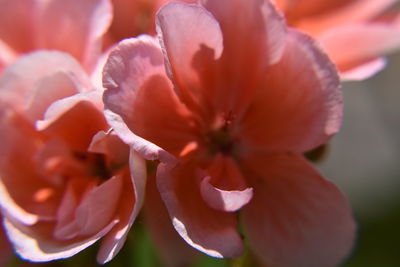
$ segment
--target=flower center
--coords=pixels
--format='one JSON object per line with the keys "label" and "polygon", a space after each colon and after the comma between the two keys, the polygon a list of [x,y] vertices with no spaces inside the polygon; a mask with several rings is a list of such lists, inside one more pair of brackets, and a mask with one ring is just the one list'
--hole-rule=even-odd
{"label": "flower center", "polygon": [[225,155],[231,155],[234,149],[235,144],[234,139],[232,135],[232,128],[234,120],[234,116],[231,111],[228,114],[220,117],[220,119],[217,119],[216,125],[213,130],[210,131],[207,136],[207,140],[209,145],[210,151],[213,154],[221,153]]}

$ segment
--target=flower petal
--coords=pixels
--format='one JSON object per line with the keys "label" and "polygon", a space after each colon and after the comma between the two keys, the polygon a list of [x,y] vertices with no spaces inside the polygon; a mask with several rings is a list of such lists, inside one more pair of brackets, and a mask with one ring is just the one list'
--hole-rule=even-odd
{"label": "flower petal", "polygon": [[2,7],[0,10],[0,40],[4,41],[9,47],[18,52],[26,52],[30,50],[34,47],[34,29],[33,20],[36,13],[35,5],[36,5],[38,1],[32,0],[19,1],[9,0],[0,0],[0,6]]}
{"label": "flower petal", "polygon": [[201,0],[202,5],[213,14],[221,26],[224,43],[224,53],[227,59],[234,60],[236,66],[240,67],[242,71],[246,72],[246,68],[250,65],[257,69],[254,65],[261,61],[263,66],[276,63],[280,58],[284,50],[286,26],[283,18],[280,14],[268,1],[258,0],[243,1],[241,0],[221,0],[217,1],[209,0]]}
{"label": "flower petal", "polygon": [[173,227],[166,208],[156,187],[155,175],[149,176],[149,178],[146,188],[146,198],[144,208],[144,215],[147,227],[158,251],[160,252],[164,264],[171,267],[178,266],[187,266],[192,263],[196,256],[200,256],[200,253],[187,244],[178,234]]}
{"label": "flower petal", "polygon": [[[386,9],[399,0],[383,0],[379,1],[373,0],[359,0],[357,1],[347,1],[347,3],[343,3],[336,8],[326,9],[325,12],[316,13],[312,16],[306,17],[302,17],[296,14],[298,20],[294,22],[294,26],[316,37],[320,34],[323,34],[325,30],[329,30],[330,28],[344,26],[347,24],[368,21],[379,15]],[[329,2],[326,1],[316,0],[325,3],[322,6]],[[296,8],[293,8],[293,13],[297,12]],[[301,1],[306,4],[310,1]],[[329,6],[332,1],[330,1]]]}
{"label": "flower petal", "polygon": [[0,138],[3,142],[0,148],[0,204],[3,214],[11,217],[27,225],[33,224],[40,220],[52,219],[54,218],[58,201],[61,197],[58,189],[54,190],[52,194],[48,197],[44,198],[37,197],[39,193],[52,187],[49,182],[41,178],[37,171],[36,164],[34,157],[41,149],[44,136],[36,132],[33,126],[16,112],[11,110],[0,108]]}
{"label": "flower petal", "polygon": [[248,187],[235,161],[229,157],[218,154],[211,162],[207,169],[207,175],[202,180],[200,186],[202,196],[209,206],[215,209],[223,211],[232,212],[238,210],[248,203],[251,199],[253,194],[253,189]]}
{"label": "flower petal", "polygon": [[129,159],[130,179],[124,179],[129,181],[129,185],[125,183],[120,198],[118,224],[107,234],[103,240],[97,256],[97,261],[102,264],[106,263],[115,257],[122,247],[126,239],[127,235],[143,204],[147,177],[146,166],[145,160],[141,157],[135,151],[131,150]]}
{"label": "flower petal", "polygon": [[201,251],[213,257],[238,257],[243,251],[243,246],[241,238],[236,229],[237,225],[235,214],[218,211],[211,208],[204,202],[200,195],[198,178],[195,173],[195,169],[193,166],[179,165],[173,168],[171,166],[161,163],[157,170],[157,185],[163,200],[167,208],[174,227],[181,236],[188,244]]}
{"label": "flower petal", "polygon": [[[317,38],[329,56],[334,61],[341,72],[348,72],[357,67],[384,55],[394,51],[400,49],[400,28],[386,23],[370,23],[366,24],[354,24],[341,27],[337,27],[325,32]],[[376,73],[370,71],[371,75]],[[353,49],[348,49],[350,45]]]}
{"label": "flower petal", "polygon": [[92,91],[85,93],[79,94],[56,101],[50,106],[46,112],[44,120],[37,122],[37,128],[44,133],[52,135],[62,139],[72,148],[78,151],[86,151],[90,144],[93,136],[100,130],[105,130],[109,127],[106,122],[102,112],[98,105],[98,101],[100,98],[99,91]]}
{"label": "flower petal", "polygon": [[101,50],[101,43],[103,35],[111,23],[112,17],[112,8],[110,0],[71,0],[67,1],[59,0],[50,0],[41,5],[37,25],[37,32],[35,36],[37,39],[37,46],[42,49],[55,49],[67,52],[75,57],[84,66],[86,70],[91,71],[95,64]]}
{"label": "flower petal", "polygon": [[14,221],[12,221],[8,218],[4,218],[4,225],[8,238],[12,243],[17,254],[24,259],[35,262],[42,262],[71,257],[94,243],[112,229],[112,227],[119,221],[111,221],[108,225],[95,235],[82,239],[63,242],[55,240],[52,234],[53,226],[48,223],[40,223],[29,227]]}
{"label": "flower petal", "polygon": [[214,107],[218,113],[227,113],[232,112],[241,116],[241,112],[246,108],[251,100],[254,96],[259,81],[264,75],[264,68],[277,62],[281,57],[285,48],[286,24],[281,14],[268,1],[260,0],[243,1],[241,0],[221,0],[217,1],[207,0],[202,0],[201,2],[215,17],[221,27],[223,38],[223,52],[216,69],[211,68],[209,64],[199,69],[203,69],[202,82],[207,82],[202,86],[211,91],[212,95],[209,94],[209,98],[214,101]]}
{"label": "flower petal", "polygon": [[265,76],[243,120],[242,133],[245,142],[256,150],[263,149],[270,151],[280,151],[285,150],[303,152],[310,150],[326,142],[340,127],[342,115],[342,98],[339,81],[334,65],[329,60],[320,50],[311,38],[296,31],[290,31],[288,35],[285,52],[280,62],[266,69]]}
{"label": "flower petal", "polygon": [[25,116],[33,121],[42,119],[44,112],[51,103],[58,99],[72,95],[82,91],[86,91],[92,89],[90,82],[78,62],[68,55],[64,53],[53,51],[41,51],[28,54],[24,56],[4,70],[3,75],[0,80],[0,92],[1,106],[5,105],[24,113]]}
{"label": "flower petal", "polygon": [[205,101],[202,89],[198,87],[199,81],[199,77],[194,65],[195,56],[200,57],[210,57],[209,61],[219,58],[222,52],[222,34],[218,23],[206,9],[198,5],[175,2],[176,3],[170,3],[161,8],[157,15],[156,26],[157,24],[157,31],[164,53],[167,71],[172,80],[176,83],[175,89],[182,100],[190,106],[194,104],[200,105]]}
{"label": "flower petal", "polygon": [[301,156],[290,154],[275,154],[271,155],[259,155],[247,159],[243,167],[251,182],[254,187],[254,196],[252,200],[243,210],[243,225],[253,250],[267,265],[276,266],[302,266],[306,267],[315,266],[337,266],[348,254],[353,244],[355,232],[355,224],[347,201],[335,185],[325,179]]}
{"label": "flower petal", "polygon": [[107,89],[104,94],[105,114],[109,123],[121,139],[141,154],[144,158],[153,160],[163,156],[163,149],[169,153],[177,156],[189,141],[193,140],[193,122],[187,109],[178,99],[174,93],[170,82],[163,67],[163,56],[161,50],[155,40],[149,36],[142,36],[135,39],[128,39],[120,43],[110,56],[104,70],[104,85]]}

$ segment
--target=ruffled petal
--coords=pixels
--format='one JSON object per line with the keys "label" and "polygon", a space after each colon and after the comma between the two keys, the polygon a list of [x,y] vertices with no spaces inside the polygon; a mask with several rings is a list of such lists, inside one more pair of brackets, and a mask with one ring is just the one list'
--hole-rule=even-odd
{"label": "ruffled petal", "polygon": [[240,129],[244,144],[255,150],[263,149],[270,151],[280,151],[285,150],[303,152],[310,150],[324,143],[334,134],[338,131],[341,124],[342,114],[342,98],[339,81],[335,67],[321,51],[312,39],[307,36],[296,31],[291,31],[288,35],[285,52],[280,62],[266,69],[265,77],[245,115]]}
{"label": "ruffled petal", "polygon": [[337,266],[349,253],[352,247],[355,235],[355,224],[348,203],[345,198],[335,185],[325,179],[301,156],[290,154],[273,154],[271,155],[258,155],[247,159],[242,167],[254,189],[254,196],[252,200],[243,210],[243,225],[253,251],[269,266],[280,266],[284,267],[297,266],[311,267],[328,266]]}
{"label": "ruffled petal", "polygon": [[202,60],[200,69],[209,67],[206,63],[215,65],[214,59],[219,58],[223,50],[221,30],[218,23],[211,14],[204,8],[195,4],[188,4],[176,2],[167,4],[158,12],[156,21],[157,31],[165,57],[166,67],[168,74],[176,85],[175,89],[182,100],[190,106],[207,104],[208,99],[206,97],[208,92],[203,92],[211,88],[205,88],[200,86],[200,78],[197,69],[200,67],[197,58],[207,57]]}
{"label": "ruffled petal", "polygon": [[8,218],[4,218],[4,225],[8,238],[12,243],[17,254],[24,259],[35,262],[42,262],[71,257],[94,243],[111,230],[118,221],[114,220],[110,222],[107,226],[93,236],[90,236],[84,239],[76,239],[65,241],[61,241],[57,240],[52,236],[53,226],[51,223],[41,223],[30,226],[26,226],[17,222],[12,221]]}
{"label": "ruffled petal", "polygon": [[145,159],[167,158],[163,155],[163,150],[173,155],[178,156],[187,143],[194,139],[193,121],[188,110],[178,99],[173,91],[171,83],[165,73],[163,65],[163,56],[161,50],[155,40],[149,36],[142,36],[135,39],[128,39],[120,43],[110,56],[105,68],[103,82],[106,89],[104,94],[105,114],[108,121],[120,138],[141,154]]}
{"label": "ruffled petal", "polygon": [[248,187],[244,178],[235,161],[229,157],[218,154],[211,162],[207,169],[207,175],[202,180],[200,186],[202,196],[205,202],[211,207],[218,210],[230,212],[237,211],[245,205],[251,200],[253,193],[253,189]]}
{"label": "ruffled petal", "polygon": [[40,220],[53,219],[55,216],[57,204],[61,196],[59,190],[55,188],[38,174],[35,157],[42,147],[44,136],[36,132],[33,126],[16,112],[2,108],[0,111],[0,138],[3,142],[0,148],[0,205],[3,213],[27,225],[33,224]]}
{"label": "ruffled petal", "polygon": [[93,136],[100,130],[107,130],[108,126],[99,106],[100,94],[99,90],[85,93],[79,94],[56,101],[47,110],[43,120],[37,122],[37,129],[45,133],[62,139],[73,149],[80,151],[86,151],[90,144]]}
{"label": "ruffled petal", "polygon": [[22,113],[33,122],[38,119],[42,119],[45,111],[51,103],[57,100],[74,94],[92,89],[90,82],[78,62],[68,55],[64,53],[53,51],[40,51],[23,56],[17,61],[5,70],[0,80],[0,105],[13,108]]}
{"label": "ruffled petal", "polygon": [[[114,258],[116,254],[120,251],[134,222],[143,204],[144,200],[147,175],[145,160],[132,150],[130,153],[129,162],[129,166],[130,172],[129,179],[124,179],[124,185],[118,206],[119,208],[118,213],[118,224],[107,234],[103,240],[97,256],[97,261],[102,264],[106,263]],[[129,174],[124,174],[126,178]]]}
{"label": "ruffled petal", "polygon": [[166,208],[161,198],[156,186],[155,175],[150,176],[146,187],[146,198],[144,208],[144,215],[148,229],[157,249],[160,253],[164,264],[169,267],[180,266],[187,266],[194,261],[195,258],[201,254],[185,242],[178,234],[173,227]]}
{"label": "ruffled petal", "polygon": [[187,243],[197,249],[213,257],[238,257],[243,251],[243,246],[241,238],[237,231],[237,223],[235,214],[218,211],[209,207],[202,198],[199,189],[199,177],[196,177],[195,167],[188,165],[181,165],[171,168],[171,166],[161,163],[157,170],[157,187],[166,206],[173,224],[176,230]]}

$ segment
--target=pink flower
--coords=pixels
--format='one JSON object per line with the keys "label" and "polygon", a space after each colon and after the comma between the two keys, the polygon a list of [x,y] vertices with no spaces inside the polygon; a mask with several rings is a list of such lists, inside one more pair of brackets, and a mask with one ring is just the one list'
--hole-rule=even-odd
{"label": "pink flower", "polygon": [[321,44],[330,57],[336,64],[340,71],[343,79],[352,80],[362,80],[370,77],[380,70],[385,67],[385,60],[382,56],[400,48],[400,24],[395,22],[400,20],[400,10],[390,9],[398,0],[344,0],[336,1],[314,0],[299,0],[295,1],[287,0],[275,0],[276,4],[284,13],[289,25],[306,32],[316,38]]}
{"label": "pink flower", "polygon": [[7,65],[16,59],[20,54],[39,49],[55,49],[69,53],[77,59],[87,71],[92,70],[101,51],[101,43],[103,35],[110,25],[112,17],[112,9],[110,0],[27,0],[20,1],[9,0],[0,0],[0,71]]}
{"label": "pink flower", "polygon": [[[5,70],[0,81],[0,138],[2,142],[0,149],[0,205],[4,218],[5,229],[18,254],[23,258],[32,261],[47,261],[72,256],[103,237],[97,259],[102,263],[109,261],[120,249],[141,205],[144,191],[145,167],[144,161],[133,153],[129,154],[129,149],[112,133],[105,133],[109,128],[103,115],[101,97],[102,91],[94,88],[78,62],[65,53],[41,51],[23,56]],[[134,168],[131,175],[128,167]]]}
{"label": "pink flower", "polygon": [[337,75],[334,66],[309,37],[285,26],[284,20],[267,0],[205,0],[197,4],[171,3],[163,7],[157,15],[157,30],[161,46],[153,37],[143,36],[123,41],[111,53],[104,71],[104,85],[107,89],[104,95],[106,118],[121,139],[148,160],[160,160],[157,171],[157,186],[175,229],[187,243],[201,251],[215,257],[237,257],[244,251],[242,238],[238,232],[238,210],[245,234],[254,252],[269,266],[334,266],[346,257],[353,244],[355,225],[347,201],[334,184],[324,178],[303,158],[302,154],[328,141],[339,129],[342,116],[342,98]]}

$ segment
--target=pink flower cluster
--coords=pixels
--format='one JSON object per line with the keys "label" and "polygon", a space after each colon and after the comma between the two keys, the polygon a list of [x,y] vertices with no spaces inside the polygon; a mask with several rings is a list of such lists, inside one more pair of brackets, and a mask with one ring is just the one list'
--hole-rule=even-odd
{"label": "pink flower cluster", "polygon": [[[340,79],[366,79],[384,67],[384,55],[400,47],[400,14],[394,8],[395,0],[288,1],[248,0],[207,0],[174,2],[166,0],[0,0],[0,163],[0,205],[5,233],[17,253],[26,260],[40,262],[70,257],[101,239],[97,260],[100,264],[108,262],[120,251],[135,219],[143,206],[148,225],[167,264],[173,266],[187,262],[193,253],[188,245],[213,257],[238,257],[244,253],[246,243],[259,260],[269,266],[335,266],[347,257],[353,246],[356,227],[347,201],[338,188],[324,177],[304,158],[303,154],[327,142],[340,129],[343,106]],[[1,245],[0,262],[8,257],[10,247]],[[146,161],[158,165],[155,174],[147,174]]]}

